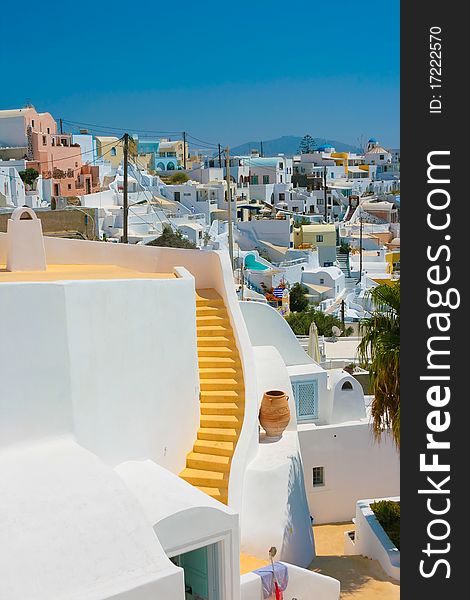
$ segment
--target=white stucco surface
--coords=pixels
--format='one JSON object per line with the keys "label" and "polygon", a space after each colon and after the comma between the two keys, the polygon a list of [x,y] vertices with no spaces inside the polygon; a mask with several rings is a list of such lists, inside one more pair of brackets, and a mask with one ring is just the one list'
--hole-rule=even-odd
{"label": "white stucco surface", "polygon": [[254,347],[254,352],[258,381],[258,391],[260,402],[266,389],[280,389],[286,391],[290,397],[291,420],[287,429],[278,441],[268,441],[262,432],[256,457],[249,465],[245,476],[244,505],[245,512],[242,524],[241,539],[242,549],[245,553],[264,558],[268,549],[272,546],[277,546],[280,559],[303,566],[308,566],[314,557],[314,544],[303,478],[302,464],[296,426],[295,407],[289,377],[281,356],[274,347]]}
{"label": "white stucco surface", "polygon": [[154,528],[156,534],[166,553],[170,556],[183,553],[199,547],[221,542],[220,553],[222,584],[227,598],[235,600],[239,597],[239,569],[239,517],[230,509],[153,462],[148,461],[127,461],[114,469],[140,503],[147,518]]}
{"label": "white stucco surface", "polygon": [[390,540],[375,516],[373,511],[370,506],[374,502],[381,500],[389,500],[400,502],[400,497],[391,497],[387,498],[367,499],[357,501],[356,507],[354,544],[350,544],[354,547],[354,552],[372,559],[378,560],[385,572],[391,577],[398,580],[400,579],[400,552]]}
{"label": "white stucco surface", "polygon": [[283,317],[272,307],[266,304],[246,301],[240,303],[241,310],[247,326],[252,346],[271,345],[277,348],[281,354],[286,366],[313,363],[313,361],[301,347],[295,335],[290,327]]}
{"label": "white stucco surface", "polygon": [[[77,445],[71,438],[58,438],[30,445],[22,444],[0,452],[0,478],[4,483],[0,497],[0,596],[9,600],[22,600],[29,598],[48,600],[68,598],[87,599],[128,598],[126,591],[141,589],[132,595],[132,599],[151,600],[160,589],[167,589],[171,598],[180,600],[183,592],[183,573],[169,561],[135,497],[131,494],[118,476],[95,456]],[[171,580],[171,585],[159,585],[163,580]]]}
{"label": "white stucco surface", "polygon": [[[389,435],[384,435],[380,443],[375,442],[368,419],[360,421],[317,427],[312,424],[299,424],[299,437],[303,460],[306,490],[311,514],[314,518],[316,524],[349,521],[355,516],[357,500],[364,497],[375,497],[394,496],[399,494],[400,486],[399,455]],[[325,485],[313,487],[312,468],[324,466]]]}
{"label": "white stucco surface", "polygon": [[[297,598],[298,600],[314,598],[316,600],[339,600],[340,590],[340,582],[330,577],[300,568],[294,565],[283,562],[287,565],[289,581],[286,589],[283,593],[285,598]],[[263,592],[261,579],[256,573],[247,573],[241,577],[241,600],[263,600]]]}

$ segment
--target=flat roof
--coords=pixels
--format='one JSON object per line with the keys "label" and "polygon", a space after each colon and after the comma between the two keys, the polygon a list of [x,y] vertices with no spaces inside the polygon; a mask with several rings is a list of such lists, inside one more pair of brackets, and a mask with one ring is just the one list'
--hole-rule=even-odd
{"label": "flat roof", "polygon": [[309,289],[318,293],[324,293],[333,289],[333,288],[327,286],[308,283],[302,282],[302,285],[306,286]]}
{"label": "flat roof", "polygon": [[47,265],[46,271],[7,271],[5,265],[0,264],[0,283],[13,282],[40,282],[74,280],[105,280],[140,279],[168,279],[177,277],[173,273],[141,272],[133,269],[129,269],[115,265],[99,264]]}

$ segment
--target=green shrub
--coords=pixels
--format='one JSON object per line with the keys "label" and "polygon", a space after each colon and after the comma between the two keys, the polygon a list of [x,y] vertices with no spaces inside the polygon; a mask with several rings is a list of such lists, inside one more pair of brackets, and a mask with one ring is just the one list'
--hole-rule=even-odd
{"label": "green shrub", "polygon": [[378,521],[392,542],[399,551],[400,547],[400,502],[388,500],[380,500],[382,501],[375,502],[370,505]]}
{"label": "green shrub", "polygon": [[196,249],[196,245],[188,239],[184,238],[182,234],[179,230],[173,231],[171,227],[167,223],[163,227],[163,231],[161,235],[157,238],[149,242],[147,245],[152,246],[166,247],[181,248],[192,249]]}
{"label": "green shrub", "polygon": [[[335,326],[342,330],[342,324],[341,320],[331,315],[329,315],[317,310],[312,306],[310,306],[299,312],[293,312],[286,316],[286,320],[296,335],[308,335],[311,323],[314,321],[317,327],[319,335],[330,337],[333,335],[332,328]],[[347,337],[353,332],[353,328],[349,327],[343,331],[343,335]]]}
{"label": "green shrub", "polygon": [[169,177],[169,180],[171,184],[182,184],[188,181],[189,179],[188,175],[184,172],[176,172]]}

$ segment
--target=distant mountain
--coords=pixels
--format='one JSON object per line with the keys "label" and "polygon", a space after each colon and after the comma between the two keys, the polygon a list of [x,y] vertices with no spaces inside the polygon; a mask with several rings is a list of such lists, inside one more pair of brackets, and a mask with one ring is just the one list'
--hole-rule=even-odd
{"label": "distant mountain", "polygon": [[[298,155],[298,150],[302,137],[294,136],[281,136],[283,137],[265,141],[263,139],[263,152],[265,156],[274,156],[278,154],[284,154],[288,156]],[[332,146],[339,152],[361,152],[361,148],[338,141],[324,138],[318,138],[313,136],[317,145],[328,144]],[[229,149],[232,155],[249,155],[252,149],[256,149],[260,150],[260,141],[251,141]]]}

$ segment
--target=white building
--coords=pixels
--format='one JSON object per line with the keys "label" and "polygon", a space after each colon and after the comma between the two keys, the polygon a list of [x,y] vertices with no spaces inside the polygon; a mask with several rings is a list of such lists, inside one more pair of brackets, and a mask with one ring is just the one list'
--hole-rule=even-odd
{"label": "white building", "polygon": [[[10,600],[79,597],[132,600],[185,600],[185,590],[204,599],[249,600],[262,597],[262,580],[249,566],[251,556],[268,564],[267,548],[274,545],[289,574],[286,598],[303,589],[325,600],[339,599],[339,581],[305,570],[315,554],[304,480],[292,380],[280,351],[268,339],[265,348],[253,343],[235,291],[228,255],[218,252],[102,243],[43,237],[37,216],[28,209],[17,209],[8,224],[8,234],[0,234],[0,261],[7,269],[0,272],[0,309],[9,313],[3,334],[9,343],[0,345],[0,360],[7,374],[0,397],[0,474],[5,488],[0,497],[0,563],[2,589]],[[261,398],[267,389],[285,389],[290,399],[290,420],[281,438],[265,444],[259,434],[258,415]],[[218,366],[222,357],[243,385],[229,377],[221,381]],[[228,338],[221,345],[216,334],[221,326]],[[229,406],[217,402],[217,397],[232,398]],[[32,219],[19,219],[25,210]]]}
{"label": "white building", "polygon": [[326,371],[318,365],[304,352],[288,324],[278,312],[268,305],[256,302],[241,302],[241,308],[254,349],[273,347],[279,352],[289,375],[294,395],[305,485],[310,511],[316,523],[333,523],[351,520],[355,516],[357,500],[364,497],[378,497],[398,495],[400,482],[399,471],[399,456],[390,436],[385,435],[379,444],[375,442],[370,429],[368,399],[364,397],[362,389],[358,381],[341,369]]}
{"label": "white building", "polygon": [[16,207],[25,205],[26,199],[25,187],[17,169],[12,166],[6,167],[0,166],[0,207]]}

